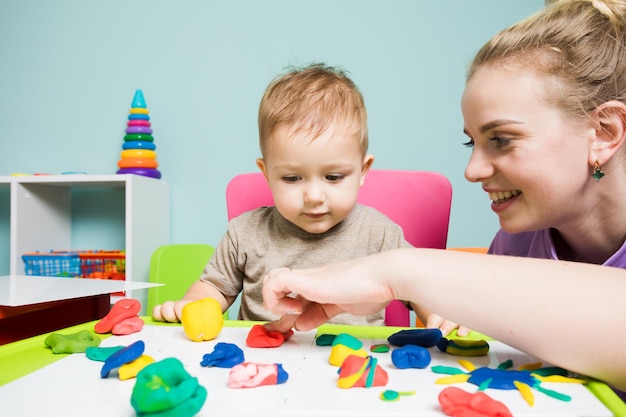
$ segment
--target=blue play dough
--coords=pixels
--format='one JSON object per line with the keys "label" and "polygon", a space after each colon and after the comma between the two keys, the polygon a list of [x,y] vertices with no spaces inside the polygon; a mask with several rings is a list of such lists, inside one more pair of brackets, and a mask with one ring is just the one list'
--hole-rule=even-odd
{"label": "blue play dough", "polygon": [[244,362],[244,353],[237,345],[229,343],[220,342],[216,344],[212,353],[204,355],[201,363],[199,364],[202,366],[209,367],[213,366],[223,368],[231,368],[236,365]]}
{"label": "blue play dough", "polygon": [[282,364],[276,364],[277,370],[277,384],[281,384],[287,381],[288,377],[288,373],[283,369]]}
{"label": "blue play dough", "polygon": [[139,340],[126,347],[125,348],[114,353],[106,359],[101,370],[101,378],[107,378],[111,370],[133,361],[141,356],[145,349],[145,344],[143,341]]}
{"label": "blue play dough", "polygon": [[421,369],[427,367],[431,361],[431,356],[428,350],[423,347],[412,345],[407,345],[393,351],[391,356],[393,365],[400,369],[415,368]]}
{"label": "blue play dough", "polygon": [[472,371],[468,382],[479,386],[489,379],[488,387],[491,388],[505,390],[513,390],[518,389],[513,382],[519,382],[527,385],[531,387],[535,387],[539,381],[531,375],[531,372],[526,370],[510,370],[494,369],[486,367],[482,367]]}
{"label": "blue play dough", "polygon": [[442,337],[442,332],[438,329],[416,329],[402,330],[389,336],[387,340],[391,344],[397,346],[414,345],[424,347],[430,347],[435,346]]}

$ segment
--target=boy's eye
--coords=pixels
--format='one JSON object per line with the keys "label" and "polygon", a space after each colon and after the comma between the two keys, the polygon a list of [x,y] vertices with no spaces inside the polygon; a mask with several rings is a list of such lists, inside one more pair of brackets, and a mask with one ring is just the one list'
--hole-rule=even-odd
{"label": "boy's eye", "polygon": [[297,176],[294,175],[290,176],[285,176],[283,177],[283,181],[293,183],[297,182],[300,178]]}
{"label": "boy's eye", "polygon": [[338,174],[329,174],[325,177],[328,181],[333,182],[335,182],[340,180],[344,178],[345,176],[346,175]]}

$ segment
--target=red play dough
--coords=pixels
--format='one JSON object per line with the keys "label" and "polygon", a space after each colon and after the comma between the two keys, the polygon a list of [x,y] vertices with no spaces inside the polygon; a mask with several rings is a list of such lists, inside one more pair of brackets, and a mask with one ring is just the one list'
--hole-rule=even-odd
{"label": "red play dough", "polygon": [[138,332],[142,329],[144,325],[144,321],[138,316],[135,316],[125,319],[113,326],[112,330],[112,334],[117,335],[126,335]]}
{"label": "red play dough", "polygon": [[124,320],[137,315],[141,308],[139,301],[134,299],[122,299],[115,303],[107,315],[94,325],[94,331],[101,334],[110,332],[114,326]]}
{"label": "red play dough", "polygon": [[456,387],[448,387],[441,391],[438,398],[444,413],[452,417],[513,417],[513,415],[506,406],[502,403],[493,399],[481,391],[472,394]]}
{"label": "red play dough", "polygon": [[246,345],[250,347],[261,348],[268,348],[280,346],[293,335],[293,329],[285,333],[281,333],[276,331],[268,331],[263,325],[257,324],[252,327],[249,332],[246,341]]}

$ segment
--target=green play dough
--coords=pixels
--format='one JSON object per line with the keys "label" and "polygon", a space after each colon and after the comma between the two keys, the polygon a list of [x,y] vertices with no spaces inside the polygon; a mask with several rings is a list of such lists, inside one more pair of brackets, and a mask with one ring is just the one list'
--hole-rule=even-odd
{"label": "green play dough", "polygon": [[62,353],[80,353],[85,352],[88,347],[97,346],[101,343],[101,338],[87,330],[83,330],[76,333],[64,335],[59,333],[53,333],[46,337],[44,341],[45,346],[51,348],[53,353],[57,354]]}
{"label": "green play dough", "polygon": [[138,416],[163,417],[183,417],[192,416],[198,413],[206,400],[207,392],[205,388],[199,385],[197,378],[192,377],[185,371],[181,362],[175,358],[168,358],[151,364],[142,369],[137,375],[131,398],[131,403]]}
{"label": "green play dough", "polygon": [[95,347],[91,346],[86,349],[86,354],[87,358],[95,361],[99,361],[104,362],[109,357],[116,352],[124,348],[124,346],[104,347]]}
{"label": "green play dough", "polygon": [[330,334],[323,334],[319,336],[315,339],[317,347],[318,346],[331,346],[333,342],[336,337],[336,335]]}

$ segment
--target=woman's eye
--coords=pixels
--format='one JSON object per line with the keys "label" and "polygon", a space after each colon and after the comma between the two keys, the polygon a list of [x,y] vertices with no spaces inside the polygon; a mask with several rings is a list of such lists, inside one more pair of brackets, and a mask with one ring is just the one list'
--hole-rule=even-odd
{"label": "woman's eye", "polygon": [[473,148],[474,146],[474,142],[471,138],[469,141],[465,142],[462,143],[463,146],[469,148]]}
{"label": "woman's eye", "polygon": [[490,138],[490,141],[494,143],[497,148],[501,148],[506,146],[510,144],[511,140],[507,138],[499,137],[492,137],[494,138]]}
{"label": "woman's eye", "polygon": [[330,174],[325,176],[328,181],[334,182],[338,181],[344,178],[346,176],[339,174]]}

